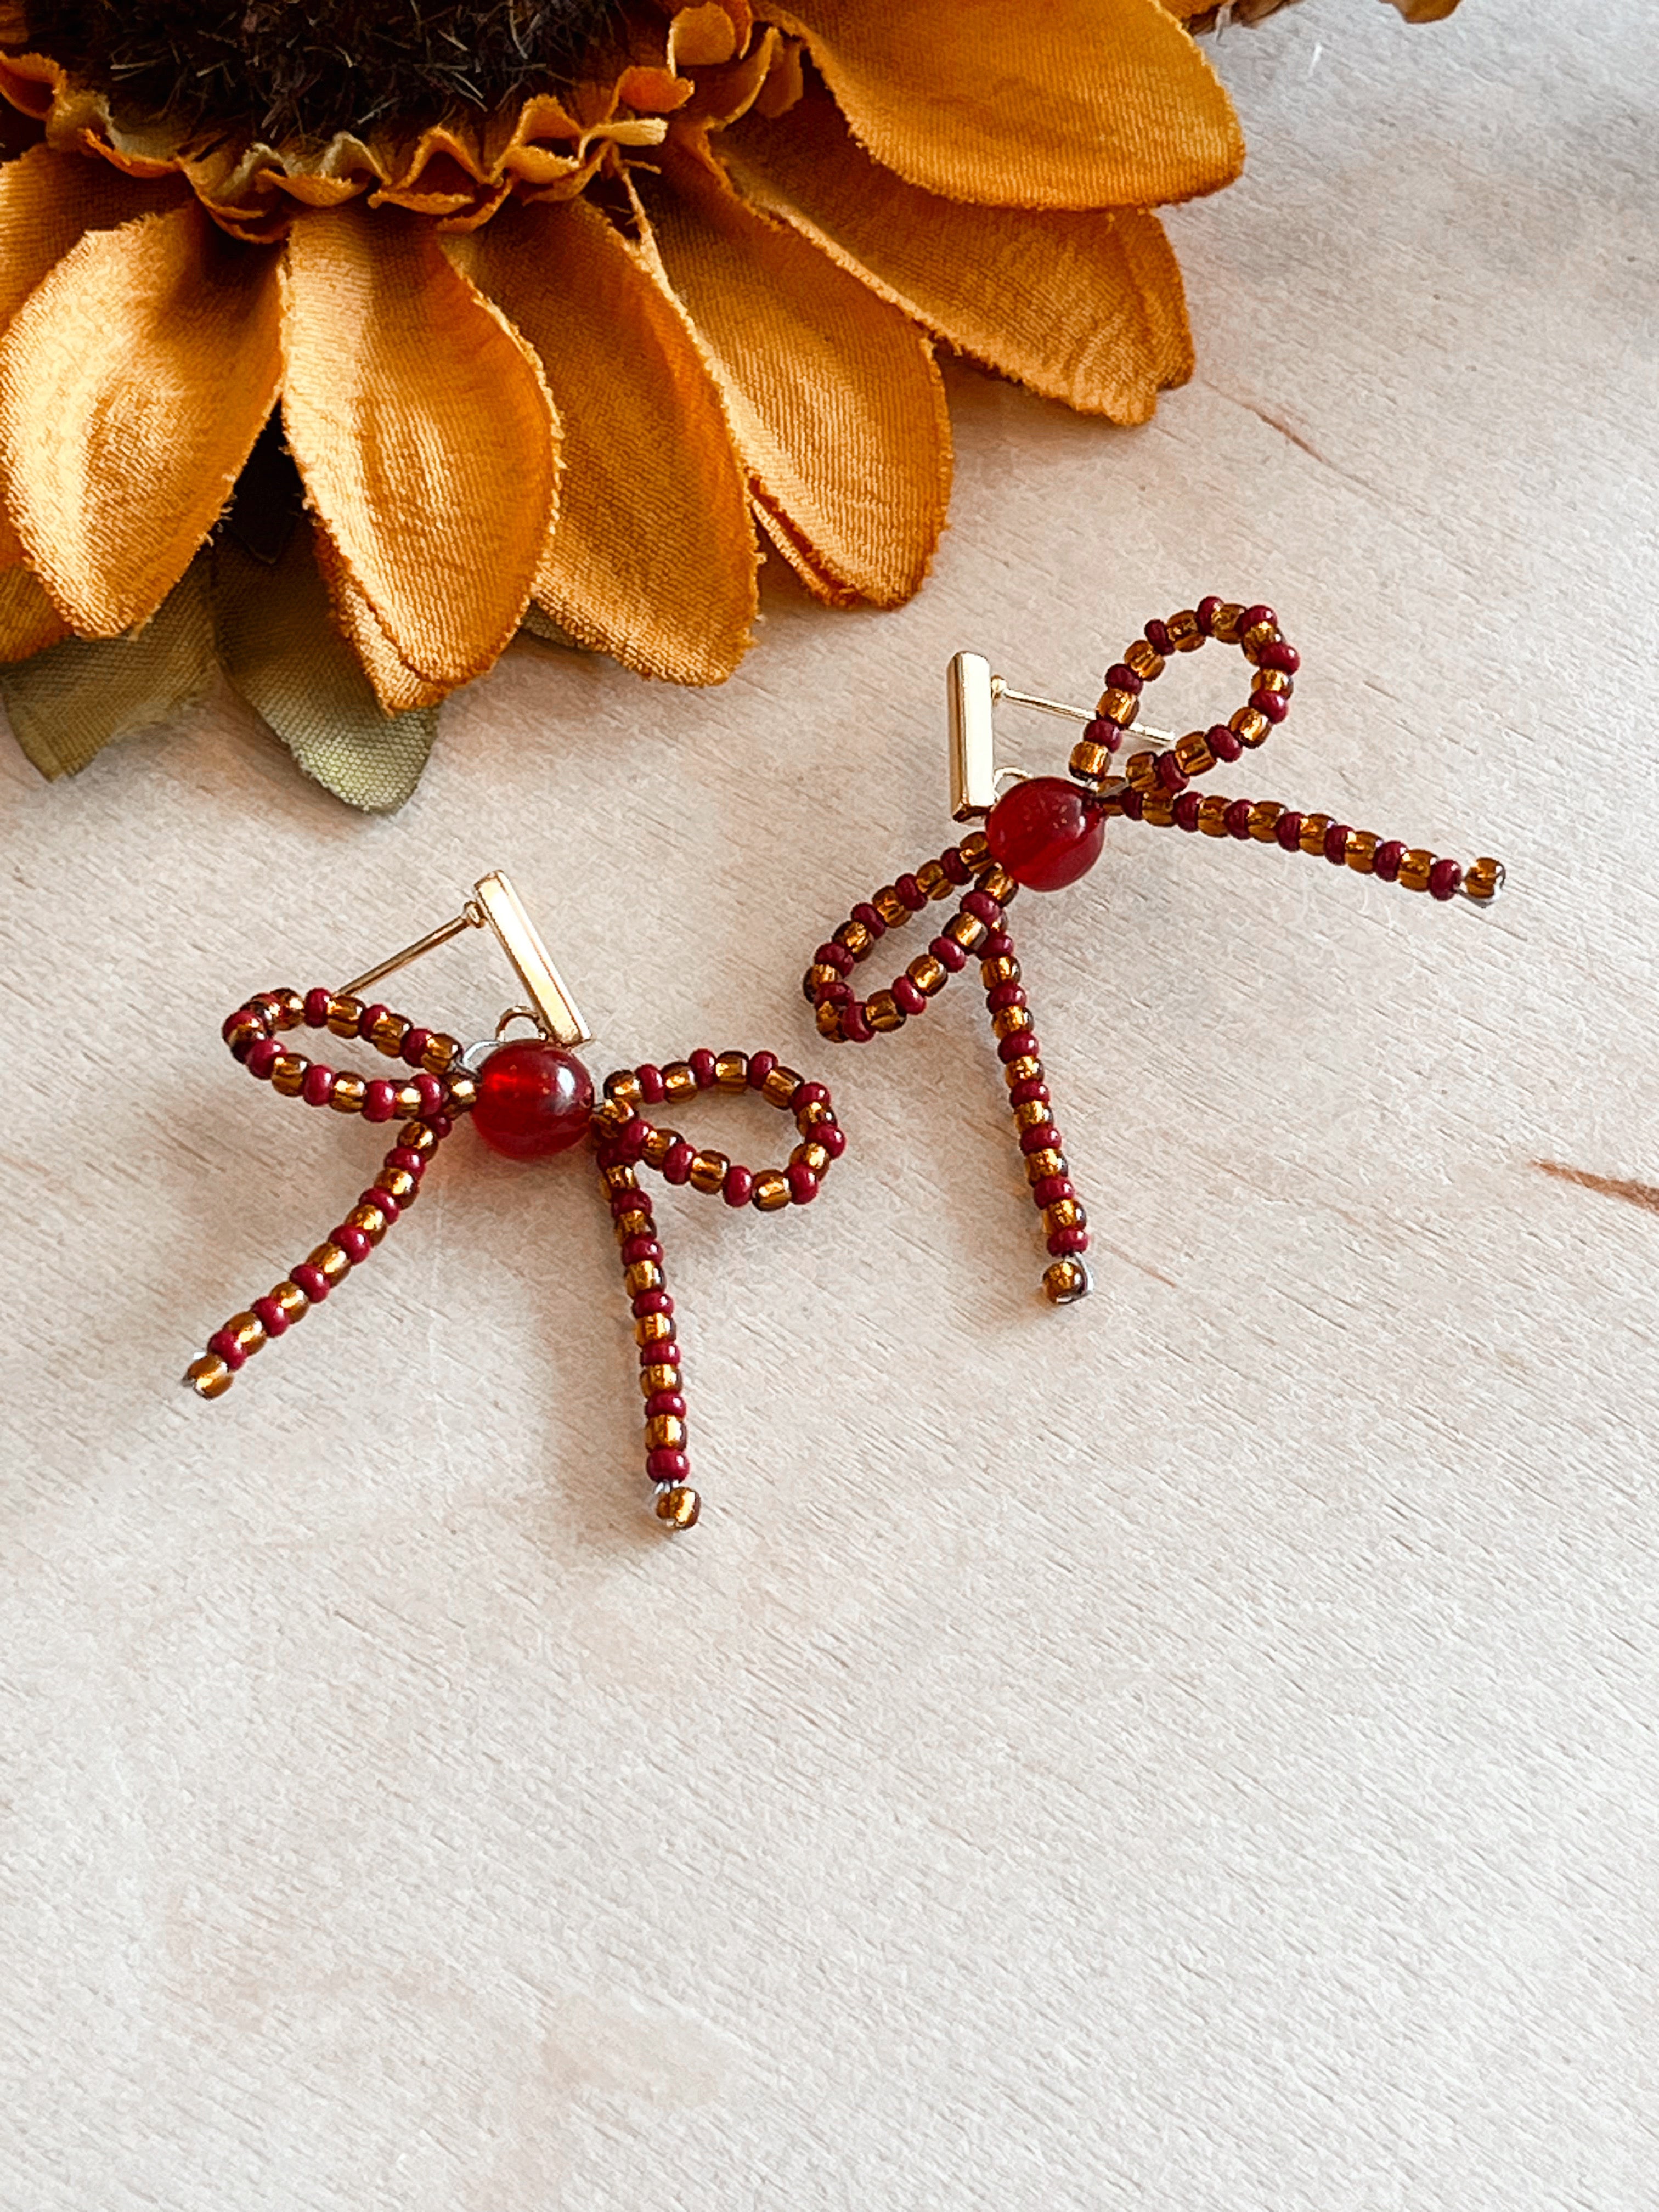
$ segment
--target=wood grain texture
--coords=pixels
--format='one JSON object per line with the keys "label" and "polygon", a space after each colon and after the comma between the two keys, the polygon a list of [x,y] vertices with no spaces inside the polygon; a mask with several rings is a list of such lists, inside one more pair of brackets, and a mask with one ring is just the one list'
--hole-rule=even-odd
{"label": "wood grain texture", "polygon": [[[0,2203],[20,2212],[1646,2212],[1655,2170],[1659,1821],[1654,1516],[1659,1222],[1532,1164],[1659,1184],[1652,669],[1659,658],[1658,245],[1651,10],[1515,0],[1411,33],[1387,9],[1326,0],[1218,46],[1254,146],[1238,190],[1176,217],[1202,365],[1146,430],[1117,433],[962,371],[951,378],[960,459],[952,530],[921,598],[894,616],[830,614],[769,576],[761,650],[722,691],[678,696],[596,660],[516,656],[455,708],[421,794],[396,821],[356,820],[305,784],[227,698],[52,790],[0,754],[5,828],[4,1854]],[[671,1547],[641,1518],[632,1370],[608,1235],[586,1177],[456,1153],[366,1271],[210,1407],[175,1384],[205,1332],[303,1250],[373,1146],[253,1087],[225,1058],[216,1024],[248,988],[337,977],[438,920],[485,867],[513,872],[614,1062],[727,1042],[786,1049],[836,1082],[854,1152],[811,1213],[765,1223],[671,1195],[661,1208],[688,1346],[705,1525]],[[1095,1301],[1051,1314],[988,1046],[965,992],[892,1047],[828,1062],[804,1023],[798,975],[823,928],[943,834],[942,662],[962,645],[1047,691],[1085,696],[1139,621],[1211,588],[1266,595],[1305,653],[1294,714],[1258,764],[1261,790],[1511,868],[1508,900],[1485,921],[1273,854],[1123,828],[1086,886],[1025,912],[1022,951],[1075,1169],[1101,1236]],[[408,996],[435,1019],[480,1029],[505,994],[477,944],[439,955]],[[1213,652],[1170,675],[1198,720],[1237,677]],[[1009,725],[1026,763],[1060,759],[1042,724]]]}

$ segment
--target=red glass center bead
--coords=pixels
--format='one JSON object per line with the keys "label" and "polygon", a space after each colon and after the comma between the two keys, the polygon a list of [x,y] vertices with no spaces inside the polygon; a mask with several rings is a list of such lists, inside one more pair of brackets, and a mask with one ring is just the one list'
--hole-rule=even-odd
{"label": "red glass center bead", "polygon": [[985,834],[992,856],[1018,884],[1030,890],[1055,890],[1076,882],[1093,866],[1102,850],[1105,828],[1105,815],[1076,784],[1060,778],[1036,777],[1015,784],[996,803],[987,819]]}
{"label": "red glass center bead", "polygon": [[480,1138],[492,1149],[513,1159],[526,1160],[556,1154],[580,1142],[589,1129],[595,1099],[593,1080],[578,1059],[559,1048],[534,1039],[503,1044],[489,1055],[480,1070],[472,1119]]}

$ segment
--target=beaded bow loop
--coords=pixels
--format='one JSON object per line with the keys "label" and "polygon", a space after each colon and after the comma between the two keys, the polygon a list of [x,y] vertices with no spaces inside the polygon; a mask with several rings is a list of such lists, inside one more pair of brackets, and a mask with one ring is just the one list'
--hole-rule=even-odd
{"label": "beaded bow loop", "polygon": [[[234,1057],[280,1094],[378,1124],[404,1119],[376,1179],[338,1225],[270,1291],[217,1330],[184,1379],[204,1400],[222,1396],[247,1358],[326,1299],[413,1203],[436,1151],[465,1115],[491,1150],[525,1161],[591,1144],[613,1220],[640,1355],[647,1474],[655,1488],[655,1516],[671,1533],[693,1526],[702,1506],[690,1484],[681,1353],[653,1207],[635,1170],[649,1165],[666,1180],[764,1213],[810,1203],[845,1145],[828,1090],[786,1067],[775,1054],[698,1051],[666,1066],[644,1065],[608,1076],[598,1103],[592,1079],[571,1048],[591,1036],[506,877],[483,878],[459,916],[343,988],[258,992],[227,1019],[222,1032]],[[490,927],[533,1003],[503,1014],[493,1042],[469,1047],[362,996],[369,985],[466,928]],[[713,1090],[754,1093],[793,1117],[798,1139],[784,1166],[754,1171],[647,1119],[642,1108]],[[301,1026],[365,1042],[417,1073],[404,1080],[370,1079],[311,1060],[278,1040]],[[520,1016],[535,1024],[537,1036],[505,1041],[504,1030]]]}
{"label": "beaded bow loop", "polygon": [[[1271,608],[1207,599],[1163,622],[1152,622],[1107,674],[1094,712],[1011,690],[978,654],[957,653],[948,670],[952,814],[959,823],[984,817],[984,827],[860,903],[817,951],[802,986],[827,1041],[862,1042],[902,1028],[976,957],[1033,1200],[1041,1212],[1050,1259],[1042,1285],[1054,1304],[1069,1304],[1090,1292],[1087,1218],[1069,1174],[1006,913],[1019,889],[1056,890],[1080,879],[1100,856],[1108,821],[1120,818],[1301,852],[1433,897],[1488,907],[1504,881],[1502,863],[1483,857],[1469,866],[1278,802],[1197,793],[1192,781],[1261,745],[1288,712],[1299,660]],[[1227,722],[1174,739],[1138,723],[1141,696],[1175,653],[1196,650],[1211,638],[1237,646],[1254,671],[1249,697]],[[1013,777],[997,769],[993,715],[999,699],[1086,724],[1070,758],[1070,777]],[[962,893],[951,919],[888,988],[860,999],[849,979],[889,930],[952,894]],[[1117,763],[1126,732],[1156,741]]]}

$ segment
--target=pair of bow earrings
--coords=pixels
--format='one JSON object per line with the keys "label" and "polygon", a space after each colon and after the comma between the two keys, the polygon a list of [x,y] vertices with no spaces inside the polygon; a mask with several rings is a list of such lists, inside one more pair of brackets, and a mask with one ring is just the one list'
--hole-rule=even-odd
{"label": "pair of bow earrings", "polygon": [[[376,1177],[337,1227],[270,1291],[216,1332],[185,1379],[202,1398],[222,1396],[248,1358],[328,1297],[414,1201],[436,1152],[464,1115],[494,1151],[525,1162],[589,1146],[615,1226],[640,1358],[646,1462],[658,1520],[672,1533],[694,1525],[702,1504],[690,1482],[679,1346],[651,1199],[638,1178],[641,1165],[738,1208],[768,1213],[811,1202],[845,1143],[828,1091],[766,1052],[709,1051],[612,1073],[597,1090],[577,1051],[592,1036],[510,883],[499,873],[483,877],[458,916],[342,988],[256,992],[222,1026],[232,1055],[283,1096],[398,1129]],[[1049,1255],[1042,1287],[1056,1304],[1089,1293],[1087,1218],[1069,1174],[1006,913],[1020,889],[1054,891],[1080,880],[1099,859],[1108,822],[1119,818],[1303,853],[1432,897],[1488,906],[1504,883],[1502,864],[1484,857],[1469,866],[1311,812],[1193,789],[1196,779],[1260,746],[1288,711],[1299,661],[1271,609],[1208,599],[1146,630],[1112,667],[1093,713],[1009,690],[980,655],[957,654],[948,675],[952,817],[984,825],[860,903],[815,954],[803,987],[826,1041],[861,1042],[899,1030],[975,958],[1024,1166]],[[528,1000],[503,1013],[491,1039],[467,1047],[367,997],[374,984],[471,927],[493,932]],[[1248,702],[1224,723],[1174,739],[1139,723],[1140,697],[1173,656],[1211,639],[1237,645],[1254,672]],[[797,1139],[783,1165],[755,1171],[691,1142],[657,1116],[707,1091],[753,1093],[793,1118]],[[1066,776],[1013,777],[997,768],[993,713],[999,699],[1085,724]],[[936,902],[955,898],[951,918],[888,987],[860,999],[850,978],[883,938]],[[404,1071],[399,1080],[337,1071],[280,1041],[301,1026],[365,1042]],[[1156,740],[1119,762],[1126,735]],[[508,1036],[517,1020],[529,1020],[533,1036]]]}

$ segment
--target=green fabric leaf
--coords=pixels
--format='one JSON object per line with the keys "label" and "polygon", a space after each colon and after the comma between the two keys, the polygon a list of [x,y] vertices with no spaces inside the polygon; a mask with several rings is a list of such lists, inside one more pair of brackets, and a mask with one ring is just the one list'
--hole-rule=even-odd
{"label": "green fabric leaf", "polygon": [[221,663],[234,687],[281,738],[306,773],[348,804],[368,811],[389,812],[403,805],[417,786],[437,732],[436,706],[389,715],[382,709],[354,653],[334,627],[325,586],[314,562],[310,528],[297,528],[270,562],[255,558],[233,534],[222,534],[212,555],[213,614]]}
{"label": "green fabric leaf", "polygon": [[520,636],[526,633],[534,640],[574,652],[586,651],[546,613],[535,601],[532,600],[526,607],[521,619]]}
{"label": "green fabric leaf", "polygon": [[205,560],[197,559],[148,624],[110,641],[68,639],[27,659],[0,668],[0,692],[19,745],[42,775],[51,779],[77,773],[112,740],[167,721],[204,695],[212,682],[215,665]]}

